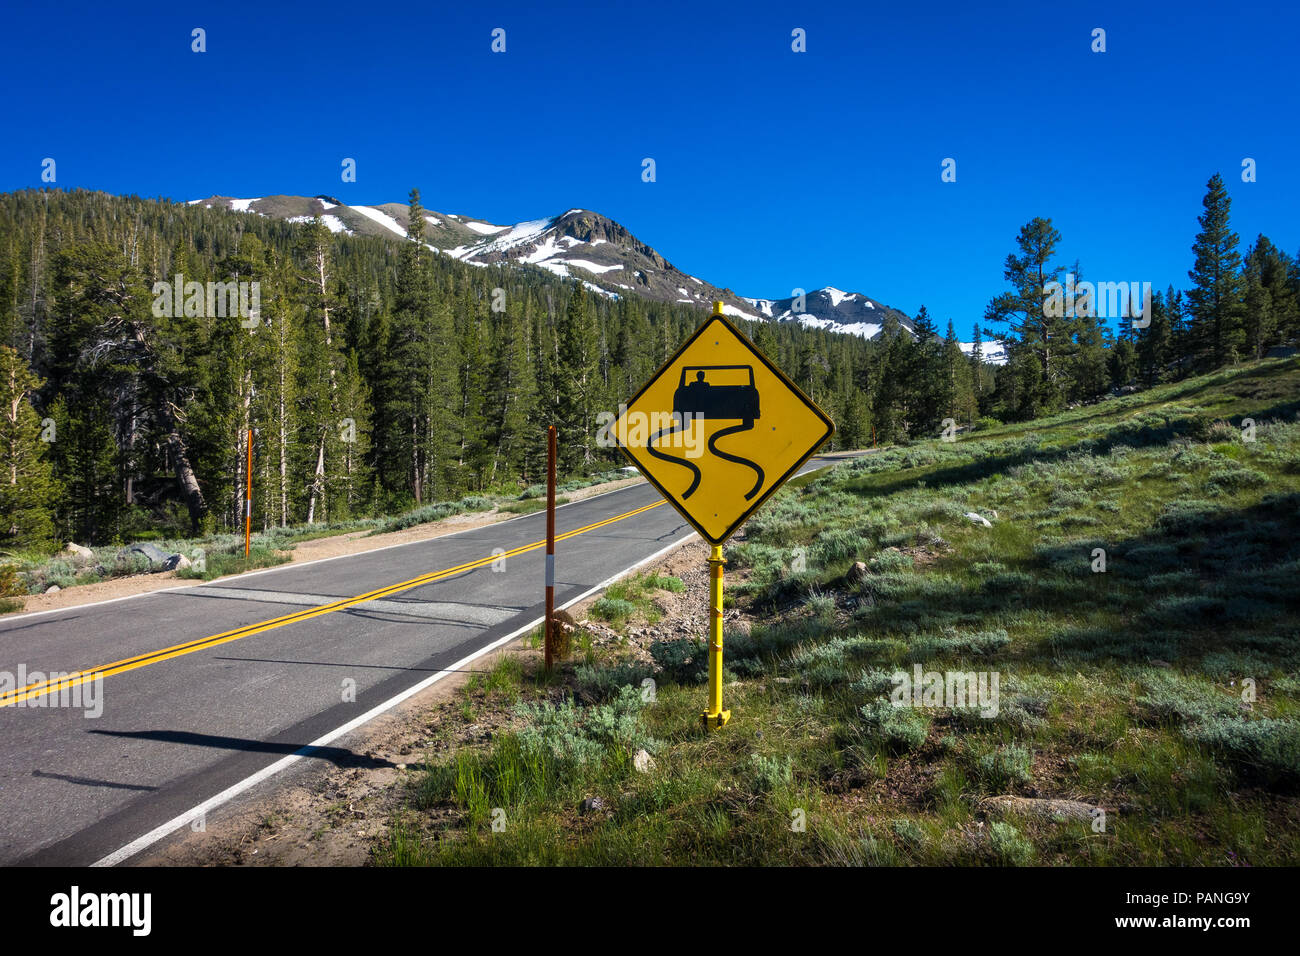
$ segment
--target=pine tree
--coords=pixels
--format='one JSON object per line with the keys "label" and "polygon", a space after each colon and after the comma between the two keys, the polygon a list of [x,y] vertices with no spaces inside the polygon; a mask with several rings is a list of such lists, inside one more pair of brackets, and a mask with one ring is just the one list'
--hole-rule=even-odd
{"label": "pine tree", "polygon": [[[395,295],[394,312],[378,388],[385,408],[384,417],[388,430],[381,445],[385,453],[394,457],[386,463],[390,490],[404,489],[417,504],[423,503],[432,491],[430,487],[442,461],[442,415],[434,413],[434,397],[429,387],[431,378],[446,370],[445,360],[438,360],[435,337],[433,292],[426,267],[423,234],[425,223],[418,190],[410,191],[407,241],[402,247]],[[445,391],[445,379],[440,384]]]}
{"label": "pine tree", "polygon": [[1241,257],[1237,251],[1238,235],[1230,230],[1229,219],[1231,201],[1220,175],[1216,172],[1209,181],[1203,202],[1204,212],[1198,219],[1201,228],[1192,247],[1195,255],[1194,267],[1188,273],[1194,284],[1187,297],[1198,361],[1205,368],[1220,367],[1239,358],[1245,346],[1242,307]]}
{"label": "pine tree", "polygon": [[345,357],[345,364],[340,376],[338,395],[339,420],[337,466],[333,472],[328,490],[332,520],[345,520],[370,511],[373,502],[367,502],[366,491],[370,476],[369,464],[373,414],[369,392],[359,366],[357,354],[353,353]]}
{"label": "pine tree", "polygon": [[1152,293],[1150,305],[1150,321],[1148,326],[1140,331],[1137,341],[1136,360],[1138,374],[1146,385],[1150,386],[1170,379],[1174,353],[1173,330],[1165,298],[1160,292]]}
{"label": "pine tree", "polygon": [[1114,340],[1109,349],[1109,357],[1107,361],[1107,371],[1114,386],[1121,388],[1129,385],[1136,379],[1139,369],[1139,362],[1137,345],[1131,326],[1125,326],[1124,332]]}
{"label": "pine tree", "polygon": [[456,414],[454,418],[457,450],[457,466],[468,485],[481,492],[489,464],[490,450],[487,444],[484,395],[487,385],[488,362],[490,351],[484,340],[484,325],[469,297],[465,296],[460,303],[455,319],[455,330],[458,343]]}
{"label": "pine tree", "polygon": [[910,435],[938,435],[943,417],[950,411],[955,392],[954,384],[945,366],[943,344],[938,337],[936,324],[930,319],[927,308],[922,305],[913,321],[915,340],[910,351],[904,392]]}
{"label": "pine tree", "polygon": [[1268,348],[1291,337],[1300,321],[1299,306],[1291,282],[1292,263],[1289,256],[1276,247],[1267,237],[1260,235],[1248,251],[1244,261],[1244,329],[1247,353],[1254,358],[1261,358]]}
{"label": "pine tree", "polygon": [[983,414],[986,393],[984,381],[983,340],[981,326],[977,322],[973,324],[972,347],[969,359],[973,394],[976,407],[976,414]]}
{"label": "pine tree", "polygon": [[[1060,406],[1064,383],[1061,353],[1069,351],[1069,335],[1064,308],[1055,308],[1048,289],[1050,283],[1059,283],[1062,268],[1052,263],[1061,237],[1048,218],[1036,217],[1020,229],[1017,239],[1019,254],[1009,254],[1005,261],[1003,275],[1013,290],[995,297],[986,308],[985,321],[1008,325],[1009,331],[1007,346],[1010,365],[1019,370],[1015,378],[1017,394],[1015,414],[1021,417],[1032,417]],[[1038,365],[1036,373],[1021,368],[1028,361]]]}
{"label": "pine tree", "polygon": [[592,462],[595,434],[595,420],[599,399],[597,327],[589,307],[586,292],[581,285],[576,285],[569,300],[564,321],[560,330],[556,370],[557,429],[560,434],[560,459],[567,473],[578,473]]}
{"label": "pine tree", "polygon": [[[339,312],[333,287],[333,260],[330,235],[321,218],[317,215],[303,233],[300,247],[306,267],[299,277],[306,290],[305,301],[307,315],[311,317],[313,332],[305,339],[309,344],[303,355],[302,366],[308,375],[303,391],[312,401],[307,413],[308,429],[313,434],[316,456],[308,491],[307,524],[315,523],[318,503],[325,499],[328,480],[337,470],[334,466],[339,416],[338,379],[342,358],[340,346],[331,318]],[[319,335],[313,330],[318,320]]]}
{"label": "pine tree", "polygon": [[957,420],[972,424],[975,418],[976,406],[970,366],[962,352],[953,321],[949,319],[942,349],[944,373],[947,395],[945,414]]}
{"label": "pine tree", "polygon": [[[261,326],[249,333],[249,340],[256,343],[258,360],[255,374],[257,399],[253,418],[260,429],[257,444],[266,474],[254,499],[260,502],[264,526],[295,524],[300,487],[305,486],[310,499],[305,520],[314,522],[316,501],[323,490],[309,461],[315,462],[320,433],[328,427],[328,421],[320,421],[322,406],[327,402],[319,371],[319,358],[326,353],[324,338],[315,324],[301,322],[306,307],[289,295],[287,267],[281,263],[270,289],[263,294]],[[303,454],[303,437],[308,451]]]}
{"label": "pine tree", "polygon": [[504,312],[495,313],[485,409],[485,430],[492,453],[488,468],[488,483],[494,485],[505,477],[523,473],[529,437],[536,439],[537,428],[533,425],[536,403],[536,377],[530,362],[529,326],[522,307],[516,307],[508,298]]}
{"label": "pine tree", "polygon": [[45,547],[52,542],[54,531],[51,506],[55,488],[46,454],[47,443],[42,441],[43,423],[29,402],[41,385],[16,350],[7,345],[0,345],[0,547]]}
{"label": "pine tree", "polygon": [[1174,380],[1181,380],[1192,373],[1194,360],[1195,344],[1186,318],[1185,297],[1181,290],[1176,290],[1171,284],[1167,289],[1164,301],[1169,320],[1173,366],[1170,378]]}
{"label": "pine tree", "polygon": [[1062,350],[1067,382],[1066,394],[1071,401],[1092,401],[1105,392],[1108,382],[1106,336],[1103,325],[1098,319],[1096,304],[1090,296],[1080,294],[1079,287],[1083,281],[1081,265],[1076,260],[1067,282],[1067,291],[1077,304],[1073,315],[1065,315],[1065,327],[1068,337]]}
{"label": "pine tree", "polygon": [[114,539],[122,506],[117,487],[119,466],[118,449],[113,437],[110,414],[106,403],[81,401],[72,404],[60,396],[49,410],[57,438],[50,446],[52,463],[60,494],[55,512],[60,536],[90,544]]}
{"label": "pine tree", "polygon": [[910,433],[909,409],[911,394],[909,379],[912,368],[913,343],[892,313],[887,315],[878,338],[877,366],[874,374],[875,386],[872,407],[872,419],[875,425],[877,441],[892,442],[906,438]]}

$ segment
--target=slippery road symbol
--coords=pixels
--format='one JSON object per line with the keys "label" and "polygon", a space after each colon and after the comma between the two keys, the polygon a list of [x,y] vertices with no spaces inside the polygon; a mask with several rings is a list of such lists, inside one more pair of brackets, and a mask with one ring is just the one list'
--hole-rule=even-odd
{"label": "slippery road symbol", "polygon": [[[748,502],[757,494],[765,482],[765,472],[758,463],[718,448],[716,443],[722,438],[753,429],[755,421],[761,417],[759,393],[754,382],[754,368],[748,365],[683,366],[679,385],[673,395],[673,416],[670,425],[650,436],[645,450],[653,457],[685,467],[692,473],[692,482],[681,498],[689,498],[700,485],[701,470],[691,461],[666,454],[654,446],[655,441],[686,429],[694,420],[711,421],[738,420],[739,424],[728,426],[713,433],[708,440],[708,450],[717,457],[752,469],[756,476],[755,485],[743,496]],[[748,383],[739,385],[715,384],[709,381],[709,373],[737,371],[747,373]],[[693,372],[695,377],[688,384],[687,375]]]}
{"label": "slippery road symbol", "polygon": [[657,372],[620,409],[608,430],[626,456],[709,544],[720,545],[790,478],[835,429],[828,416],[736,327],[723,316],[723,303],[715,302],[713,316],[699,325]]}

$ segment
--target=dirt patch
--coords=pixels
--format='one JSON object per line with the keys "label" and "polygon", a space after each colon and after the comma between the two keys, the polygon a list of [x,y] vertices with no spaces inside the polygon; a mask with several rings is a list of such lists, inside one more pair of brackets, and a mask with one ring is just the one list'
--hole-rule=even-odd
{"label": "dirt patch", "polygon": [[[444,519],[378,535],[371,535],[364,530],[299,542],[290,553],[289,564],[362,553],[392,546],[422,541],[507,520],[518,515],[494,509],[486,512],[454,515]],[[177,577],[174,571],[122,577],[92,584],[79,585],[51,594],[34,595],[16,598],[24,604],[15,614],[62,609],[174,588],[200,584],[205,582]],[[593,486],[564,494],[570,503],[626,487],[644,481],[639,475],[630,478]]]}

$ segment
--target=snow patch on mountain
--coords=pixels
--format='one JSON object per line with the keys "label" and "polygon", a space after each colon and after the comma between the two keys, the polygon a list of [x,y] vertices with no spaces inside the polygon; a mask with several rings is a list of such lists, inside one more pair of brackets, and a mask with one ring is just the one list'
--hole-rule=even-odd
{"label": "snow patch on mountain", "polygon": [[407,230],[393,218],[380,210],[365,206],[349,206],[350,209],[362,215],[401,237],[406,238]]}
{"label": "snow patch on mountain", "polygon": [[[354,234],[337,216],[325,214],[320,216],[323,223],[332,233],[340,233],[350,235]],[[290,217],[285,221],[297,223],[309,223],[314,220],[314,216],[303,215],[299,216]]]}
{"label": "snow patch on mountain", "polygon": [[761,321],[758,316],[749,313],[729,304],[724,303],[722,307],[722,314],[752,321]]}
{"label": "snow patch on mountain", "polygon": [[[981,341],[981,358],[985,363],[997,365],[1007,364],[1007,357],[1004,344],[1000,340]],[[963,353],[970,357],[974,350],[974,343],[964,343],[958,343]]]}
{"label": "snow patch on mountain", "polygon": [[568,259],[564,260],[554,260],[576,267],[581,268],[591,273],[599,275],[608,272],[621,270],[625,267],[622,264],[604,265],[581,259]]}
{"label": "snow patch on mountain", "polygon": [[529,264],[538,264],[550,258],[566,251],[559,243],[554,235],[546,237],[545,241],[531,253],[521,259],[522,262]]}

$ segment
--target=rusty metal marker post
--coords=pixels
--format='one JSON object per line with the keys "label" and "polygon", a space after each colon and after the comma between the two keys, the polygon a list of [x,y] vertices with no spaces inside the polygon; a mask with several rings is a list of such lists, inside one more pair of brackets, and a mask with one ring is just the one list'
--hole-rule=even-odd
{"label": "rusty metal marker post", "polygon": [[802,466],[835,429],[829,417],[723,316],[723,302],[714,302],[714,312],[621,410],[609,430],[626,456],[710,545],[709,691],[707,709],[700,717],[706,728],[715,729],[726,724],[731,712],[722,709],[723,542]]}
{"label": "rusty metal marker post", "polygon": [[249,559],[251,550],[251,518],[252,484],[253,446],[254,431],[250,428],[247,432],[246,498],[246,524],[245,547],[245,558]]}
{"label": "rusty metal marker post", "polygon": [[545,653],[545,667],[549,671],[552,667],[555,650],[554,592],[555,574],[555,495],[556,473],[556,430],[554,425],[548,427],[548,460],[545,583],[545,616],[544,631]]}

